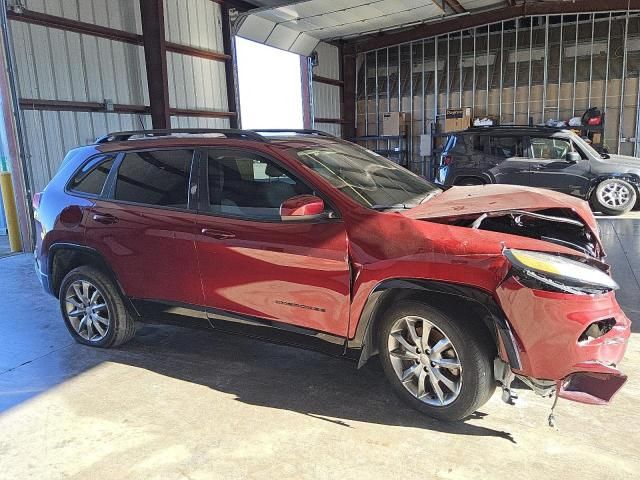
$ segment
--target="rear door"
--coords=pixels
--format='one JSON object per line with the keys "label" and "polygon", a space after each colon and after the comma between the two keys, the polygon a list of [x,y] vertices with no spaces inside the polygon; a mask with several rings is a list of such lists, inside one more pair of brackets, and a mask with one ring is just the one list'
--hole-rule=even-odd
{"label": "rear door", "polygon": [[528,156],[524,137],[517,135],[490,135],[488,138],[488,160],[492,166],[488,171],[496,183],[520,185],[526,186],[530,185],[530,160]]}
{"label": "rear door", "polygon": [[577,196],[585,196],[589,187],[590,163],[580,151],[582,158],[579,162],[567,162],[566,157],[567,153],[575,149],[570,139],[555,137],[532,137],[530,138],[531,172],[531,186],[546,188]]}
{"label": "rear door", "polygon": [[211,148],[203,152],[201,176],[207,182],[199,188],[208,194],[200,196],[198,219],[197,251],[206,304],[214,324],[225,329],[230,321],[247,322],[267,320],[270,325],[299,327],[338,336],[347,336],[350,296],[350,273],[347,252],[347,234],[343,223],[339,218],[315,220],[281,221],[280,204],[294,195],[319,193],[273,159],[247,151]]}
{"label": "rear door", "polygon": [[195,244],[195,212],[190,210],[190,177],[194,154],[194,149],[159,150],[131,152],[120,155],[109,178],[106,197],[97,200],[89,216],[86,234],[86,243],[101,252],[117,275],[127,295],[136,299],[173,304],[203,305],[203,296],[198,271]]}

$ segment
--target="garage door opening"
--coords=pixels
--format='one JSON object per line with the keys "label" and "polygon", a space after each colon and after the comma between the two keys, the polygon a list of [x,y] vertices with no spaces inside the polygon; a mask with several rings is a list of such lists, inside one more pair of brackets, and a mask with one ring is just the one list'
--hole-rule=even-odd
{"label": "garage door opening", "polygon": [[241,119],[242,127],[246,129],[269,128],[281,128],[302,129],[304,124],[303,117],[300,57],[295,54],[257,43],[236,36],[236,47]]}

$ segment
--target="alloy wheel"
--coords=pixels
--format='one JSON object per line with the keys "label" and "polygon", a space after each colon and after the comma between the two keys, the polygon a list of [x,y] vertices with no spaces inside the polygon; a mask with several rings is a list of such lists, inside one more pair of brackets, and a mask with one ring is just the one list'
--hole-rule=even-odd
{"label": "alloy wheel", "polygon": [[623,208],[627,205],[631,198],[631,192],[625,184],[618,182],[608,182],[600,188],[597,194],[600,203],[605,206],[615,210]]}
{"label": "alloy wheel", "polygon": [[96,285],[86,280],[76,280],[68,286],[65,297],[66,313],[70,323],[78,335],[87,340],[93,342],[98,342],[104,338],[108,331],[111,317],[109,307],[103,295]]}
{"label": "alloy wheel", "polygon": [[443,406],[451,404],[460,394],[462,383],[462,367],[456,350],[449,338],[436,326],[425,318],[414,316],[405,316],[396,321],[391,329],[388,339],[388,350],[392,366],[400,381],[411,394],[423,403],[433,406]]}

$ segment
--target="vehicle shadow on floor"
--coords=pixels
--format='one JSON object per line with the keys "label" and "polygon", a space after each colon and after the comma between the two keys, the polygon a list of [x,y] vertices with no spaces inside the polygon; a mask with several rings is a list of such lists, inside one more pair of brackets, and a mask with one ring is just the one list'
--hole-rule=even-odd
{"label": "vehicle shadow on floor", "polygon": [[[252,405],[289,410],[349,428],[353,428],[352,421],[420,428],[459,435],[498,437],[516,443],[510,433],[464,422],[448,423],[429,418],[408,407],[394,395],[386,381],[380,364],[376,357],[360,370],[351,362],[317,353],[218,332],[194,331],[179,328],[144,325],[130,343],[118,350],[111,351],[109,360],[130,365],[184,381],[195,383],[236,396],[237,400]],[[481,420],[487,414],[476,411],[470,419]]]}

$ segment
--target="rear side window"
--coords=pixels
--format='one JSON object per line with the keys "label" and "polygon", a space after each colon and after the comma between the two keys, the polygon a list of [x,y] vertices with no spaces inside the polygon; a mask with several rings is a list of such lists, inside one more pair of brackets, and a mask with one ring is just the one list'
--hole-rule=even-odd
{"label": "rear side window", "polygon": [[503,158],[524,157],[524,151],[522,137],[508,136],[501,136],[497,137],[490,137],[490,154],[495,157]]}
{"label": "rear side window", "polygon": [[78,172],[69,185],[69,189],[75,192],[84,193],[94,195],[100,195],[110,170],[114,162],[114,157],[105,157],[101,156],[91,160]]}
{"label": "rear side window", "polygon": [[137,152],[126,154],[118,170],[115,188],[114,199],[148,205],[153,205],[177,208],[188,208],[188,188],[190,168],[194,150],[164,150],[162,151]]}

